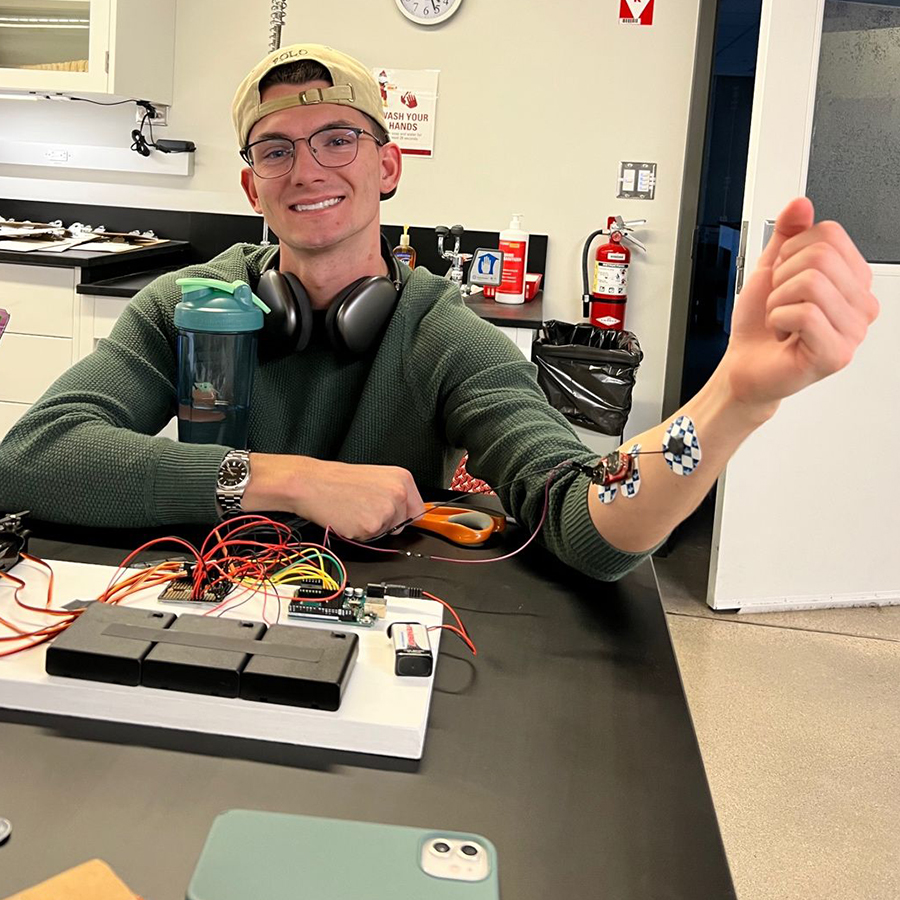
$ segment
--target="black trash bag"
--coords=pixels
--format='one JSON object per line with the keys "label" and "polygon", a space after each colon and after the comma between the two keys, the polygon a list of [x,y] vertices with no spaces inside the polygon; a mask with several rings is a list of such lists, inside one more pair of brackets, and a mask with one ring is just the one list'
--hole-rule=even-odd
{"label": "black trash bag", "polygon": [[631,409],[636,373],[643,356],[637,336],[630,332],[604,329],[585,323],[574,324],[551,320],[544,323],[533,345],[533,360],[538,368],[538,381],[552,406],[561,412],[569,421],[582,427],[608,435],[622,435]]}

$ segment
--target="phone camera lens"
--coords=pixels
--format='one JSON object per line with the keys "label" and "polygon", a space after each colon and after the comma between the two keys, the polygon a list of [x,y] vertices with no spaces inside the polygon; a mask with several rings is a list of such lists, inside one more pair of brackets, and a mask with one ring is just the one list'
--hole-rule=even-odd
{"label": "phone camera lens", "polygon": [[447,843],[441,841],[437,841],[433,843],[432,848],[436,853],[441,854],[445,854],[449,852],[451,848]]}
{"label": "phone camera lens", "polygon": [[477,847],[469,844],[465,844],[460,848],[462,853],[470,857],[473,857],[477,855],[479,851]]}

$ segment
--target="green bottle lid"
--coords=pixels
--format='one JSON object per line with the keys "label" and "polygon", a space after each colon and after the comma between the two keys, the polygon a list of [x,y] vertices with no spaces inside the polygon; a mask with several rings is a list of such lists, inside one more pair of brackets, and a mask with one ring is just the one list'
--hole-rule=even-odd
{"label": "green bottle lid", "polygon": [[229,283],[213,279],[188,277],[176,279],[176,284],[182,288],[182,299],[175,307],[174,320],[175,326],[186,331],[220,333],[243,333],[261,330],[263,326],[263,313],[269,313],[270,309],[252,292],[248,284],[240,280]]}

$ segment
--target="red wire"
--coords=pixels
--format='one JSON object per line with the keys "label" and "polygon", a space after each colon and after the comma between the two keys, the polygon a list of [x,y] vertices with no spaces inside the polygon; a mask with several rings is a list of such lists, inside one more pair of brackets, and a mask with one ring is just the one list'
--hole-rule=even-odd
{"label": "red wire", "polygon": [[203,567],[203,560],[195,547],[188,542],[176,537],[164,537],[151,540],[142,545],[127,556],[117,568],[108,585],[105,593],[108,593],[112,587],[120,571],[126,568],[128,563],[139,553],[153,545],[166,542],[179,544],[189,549],[196,559],[198,566]]}
{"label": "red wire", "polygon": [[[24,646],[17,648],[0,651],[0,657],[11,656],[15,654],[39,645],[49,640],[57,634],[63,631],[70,623],[63,623],[44,633],[42,637],[29,643]],[[7,638],[0,638],[1,641]]]}
{"label": "red wire", "polygon": [[477,656],[477,650],[474,644],[468,636],[453,625],[443,624],[442,625],[430,626],[428,630],[446,629],[451,631],[459,636],[464,641],[471,651],[473,655]]}
{"label": "red wire", "polygon": [[16,634],[0,636],[0,642],[30,641],[25,645],[0,652],[0,657],[10,656],[44,642],[48,640],[69,626],[81,612],[74,612],[48,609],[52,599],[53,574],[52,570],[48,564],[38,558],[21,554],[30,561],[39,563],[49,569],[51,577],[48,585],[47,600],[44,608],[33,607],[20,601],[18,594],[26,585],[24,581],[7,573],[0,572],[0,576],[16,585],[13,594],[16,604],[24,609],[44,614],[60,615],[66,617],[69,621],[46,626],[27,632],[14,623],[5,620],[0,617],[0,623]]}
{"label": "red wire", "polygon": [[422,591],[422,595],[427,598],[440,604],[448,610],[456,621],[458,627],[448,625],[432,626],[436,628],[446,628],[455,632],[468,644],[474,655],[478,655],[474,644],[460,618],[452,606],[448,603],[430,592]]}

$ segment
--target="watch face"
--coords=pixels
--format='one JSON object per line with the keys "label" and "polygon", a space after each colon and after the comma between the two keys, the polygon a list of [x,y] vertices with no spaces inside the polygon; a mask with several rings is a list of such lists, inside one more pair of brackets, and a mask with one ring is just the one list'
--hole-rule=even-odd
{"label": "watch face", "polygon": [[245,461],[238,459],[229,459],[224,462],[220,468],[218,480],[220,485],[225,488],[231,488],[236,487],[244,481],[248,473],[248,466]]}
{"label": "watch face", "polygon": [[460,4],[461,0],[395,0],[402,12],[409,18],[421,24],[434,24],[447,18],[455,12]]}

